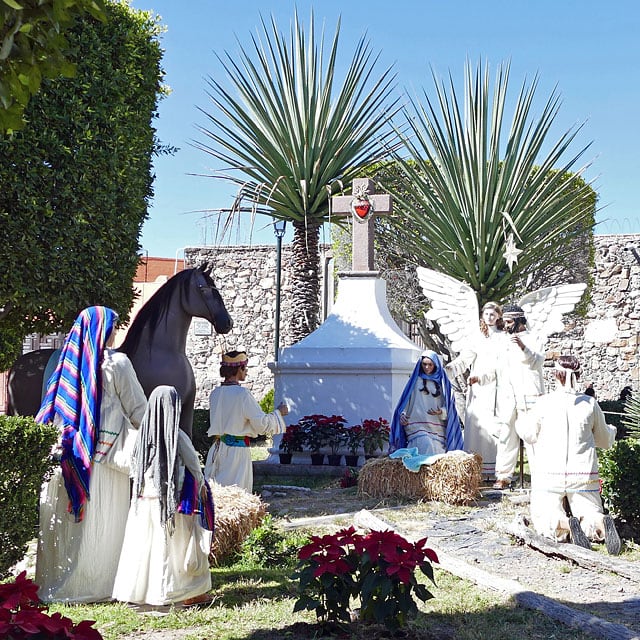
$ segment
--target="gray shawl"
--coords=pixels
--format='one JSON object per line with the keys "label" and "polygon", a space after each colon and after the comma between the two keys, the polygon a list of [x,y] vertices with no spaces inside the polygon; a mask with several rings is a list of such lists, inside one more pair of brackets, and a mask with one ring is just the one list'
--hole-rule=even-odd
{"label": "gray shawl", "polygon": [[179,422],[181,411],[181,399],[176,389],[171,386],[159,386],[154,389],[149,398],[146,411],[139,430],[132,457],[131,474],[133,478],[133,497],[134,503],[143,494],[145,483],[145,474],[151,467],[153,483],[159,495],[161,525],[169,527],[168,531],[173,532],[173,521],[180,498],[179,483],[178,439]]}

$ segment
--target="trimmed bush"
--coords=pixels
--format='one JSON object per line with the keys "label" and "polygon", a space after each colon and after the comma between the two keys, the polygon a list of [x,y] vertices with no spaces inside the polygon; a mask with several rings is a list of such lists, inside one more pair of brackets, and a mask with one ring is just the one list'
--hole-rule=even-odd
{"label": "trimmed bush", "polygon": [[604,504],[609,511],[634,526],[640,526],[640,440],[628,438],[616,441],[610,449],[599,452],[599,469],[602,482],[602,493]]}
{"label": "trimmed bush", "polygon": [[31,417],[0,416],[0,579],[7,576],[12,566],[24,557],[29,541],[35,537],[37,530],[39,497],[42,484],[50,475],[56,464],[51,458],[49,454],[58,437],[57,429],[51,426],[38,425]]}

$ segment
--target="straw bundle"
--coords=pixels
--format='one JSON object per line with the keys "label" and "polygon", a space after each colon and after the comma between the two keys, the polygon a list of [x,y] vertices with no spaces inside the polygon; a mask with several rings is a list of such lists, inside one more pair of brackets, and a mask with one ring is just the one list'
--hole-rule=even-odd
{"label": "straw bundle", "polygon": [[213,537],[209,560],[211,566],[218,566],[223,559],[240,550],[242,544],[253,529],[260,525],[267,511],[267,505],[257,496],[235,486],[223,486],[210,481],[215,508],[215,532]]}
{"label": "straw bundle", "polygon": [[369,460],[360,470],[358,478],[358,496],[363,497],[367,496],[377,498],[389,497],[418,499],[426,501],[439,501],[453,505],[469,504],[477,498],[481,481],[481,457],[477,454],[454,454],[444,456],[431,465],[422,465],[419,472],[408,471],[400,459],[385,457]]}

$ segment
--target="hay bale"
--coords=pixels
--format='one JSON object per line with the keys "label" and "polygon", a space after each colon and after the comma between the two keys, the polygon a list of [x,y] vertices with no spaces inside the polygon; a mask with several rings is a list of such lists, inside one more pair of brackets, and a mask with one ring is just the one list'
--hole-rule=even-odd
{"label": "hay bale", "polygon": [[215,508],[215,531],[212,542],[209,560],[211,566],[218,566],[223,560],[232,554],[240,551],[241,545],[254,528],[259,526],[267,512],[267,505],[256,495],[250,494],[245,490],[235,486],[223,486],[214,482],[210,482]]}
{"label": "hay bale", "polygon": [[477,454],[452,453],[444,456],[431,465],[422,465],[418,472],[408,471],[400,459],[385,457],[369,460],[360,470],[358,478],[358,496],[365,497],[383,498],[388,497],[418,499],[426,501],[438,501],[453,505],[462,505],[471,503],[478,497],[481,480],[481,457]]}

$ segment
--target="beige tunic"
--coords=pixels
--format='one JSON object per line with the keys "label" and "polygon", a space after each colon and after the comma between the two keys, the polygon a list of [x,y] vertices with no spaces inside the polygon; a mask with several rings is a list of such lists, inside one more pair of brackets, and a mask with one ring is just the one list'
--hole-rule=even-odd
{"label": "beige tunic", "polygon": [[603,513],[599,487],[597,448],[608,448],[614,443],[616,428],[606,424],[603,413],[595,399],[584,394],[567,391],[562,387],[547,395],[541,396],[525,417],[517,422],[518,433],[527,443],[535,445],[536,463],[532,477],[531,513],[534,526],[539,533],[559,539],[567,535],[559,524],[565,517],[561,499],[566,496],[574,516],[578,517],[587,536],[593,538],[600,525],[598,515]]}
{"label": "beige tunic", "polygon": [[[210,396],[210,427],[206,435],[213,437],[224,435],[254,437],[262,435],[272,435],[283,433],[286,428],[282,417],[277,408],[273,413],[265,414],[249,391],[239,385],[221,385],[213,390]],[[205,467],[205,477],[213,479],[219,484],[227,486],[236,485],[251,493],[253,486],[253,473],[250,448],[245,446],[230,446],[217,440],[209,450]]]}

